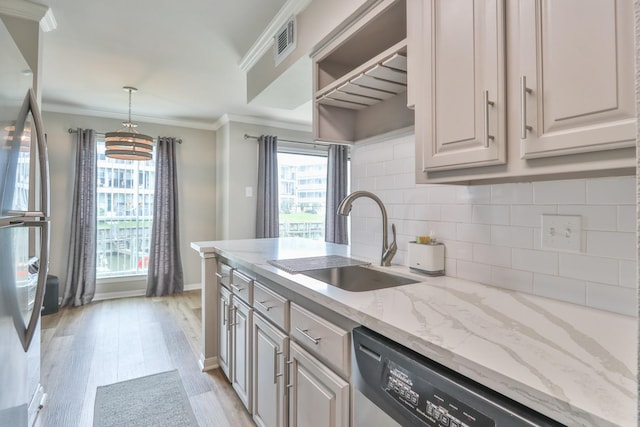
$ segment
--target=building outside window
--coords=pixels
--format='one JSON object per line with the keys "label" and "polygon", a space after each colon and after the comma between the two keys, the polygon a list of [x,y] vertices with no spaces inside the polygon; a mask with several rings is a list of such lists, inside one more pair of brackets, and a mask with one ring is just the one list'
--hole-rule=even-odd
{"label": "building outside window", "polygon": [[325,234],[325,222],[327,175],[327,160],[326,155],[295,154],[280,152],[278,156],[279,178],[279,219],[280,223],[279,232],[280,237],[300,237],[318,240],[324,240]]}
{"label": "building outside window", "polygon": [[153,206],[155,175],[155,161],[136,161],[112,159],[105,156],[104,140],[98,140],[97,149],[97,278],[103,278],[142,275],[146,275],[147,272],[153,214]]}

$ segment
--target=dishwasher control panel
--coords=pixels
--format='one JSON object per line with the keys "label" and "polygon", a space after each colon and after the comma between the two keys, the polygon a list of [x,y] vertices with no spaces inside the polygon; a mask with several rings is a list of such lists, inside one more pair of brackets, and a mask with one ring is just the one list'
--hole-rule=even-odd
{"label": "dishwasher control panel", "polygon": [[404,406],[429,426],[440,427],[495,427],[496,423],[492,419],[462,402],[448,395],[431,384],[412,374],[393,361],[388,361],[384,375],[384,389],[387,394]]}

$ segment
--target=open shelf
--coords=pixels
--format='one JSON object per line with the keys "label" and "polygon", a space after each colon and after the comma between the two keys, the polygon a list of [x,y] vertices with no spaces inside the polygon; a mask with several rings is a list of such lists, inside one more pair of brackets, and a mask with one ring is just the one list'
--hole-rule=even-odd
{"label": "open shelf", "polygon": [[351,21],[351,25],[314,54],[314,136],[316,140],[331,142],[353,142],[393,130],[413,125],[413,112],[407,108],[406,96],[407,88],[407,48],[406,5],[405,0],[383,0]]}

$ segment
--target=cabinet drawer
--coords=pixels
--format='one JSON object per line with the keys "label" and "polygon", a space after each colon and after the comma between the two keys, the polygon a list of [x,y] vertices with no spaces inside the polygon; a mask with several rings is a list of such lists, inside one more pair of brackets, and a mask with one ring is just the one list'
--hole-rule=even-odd
{"label": "cabinet drawer", "polygon": [[349,338],[349,332],[341,328],[292,302],[290,305],[290,319],[291,325],[290,336],[297,342],[310,351],[315,355],[324,360],[345,375],[349,375],[349,353],[350,349]]}
{"label": "cabinet drawer", "polygon": [[219,284],[224,286],[230,290],[231,277],[232,267],[219,261],[216,276]]}
{"label": "cabinet drawer", "polygon": [[289,322],[288,305],[288,300],[256,281],[255,280],[253,290],[254,294],[253,303],[254,309],[259,312],[283,330],[287,330]]}
{"label": "cabinet drawer", "polygon": [[252,305],[253,291],[253,279],[241,273],[236,270],[233,270],[231,282],[231,288],[232,292],[245,302],[250,305]]}

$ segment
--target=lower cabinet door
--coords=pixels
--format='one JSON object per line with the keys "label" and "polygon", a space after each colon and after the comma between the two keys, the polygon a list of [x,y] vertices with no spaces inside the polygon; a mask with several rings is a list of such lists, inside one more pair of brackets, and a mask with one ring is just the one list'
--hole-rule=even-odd
{"label": "lower cabinet door", "polygon": [[232,364],[232,385],[241,400],[250,413],[252,413],[251,388],[251,336],[252,330],[251,323],[252,309],[237,298],[233,297],[231,302],[232,308],[232,343],[233,349],[232,353],[233,357]]}
{"label": "lower cabinet door", "polygon": [[289,406],[290,417],[289,422],[290,427],[349,427],[349,384],[309,353],[292,341],[290,345]]}
{"label": "lower cabinet door", "polygon": [[285,364],[288,354],[288,337],[282,332],[254,311],[253,318],[253,417],[258,427],[286,427],[286,385],[284,376]]}
{"label": "lower cabinet door", "polygon": [[220,286],[219,297],[218,318],[219,336],[219,363],[220,367],[229,380],[232,381],[230,368],[232,359],[231,350],[232,349],[231,342],[230,314],[231,312],[231,293],[224,287]]}

